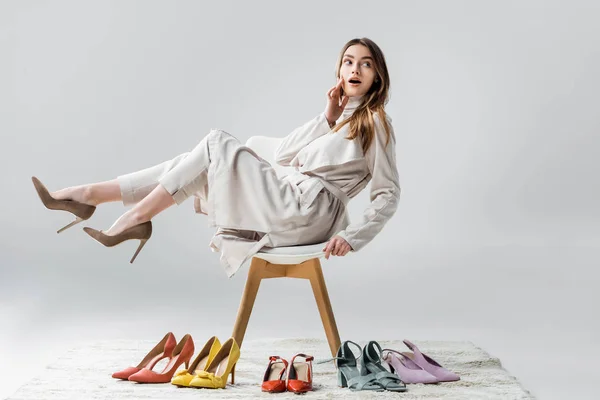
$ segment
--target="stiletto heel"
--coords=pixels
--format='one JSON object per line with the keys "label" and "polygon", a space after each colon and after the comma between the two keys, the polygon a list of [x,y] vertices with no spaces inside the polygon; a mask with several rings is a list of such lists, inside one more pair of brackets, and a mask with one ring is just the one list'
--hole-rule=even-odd
{"label": "stiletto heel", "polygon": [[81,222],[82,221],[84,221],[85,220],[79,217],[76,217],[76,219],[67,225],[57,231],[57,233],[60,233],[65,230]]}
{"label": "stiletto heel", "polygon": [[141,250],[147,241],[149,239],[143,239],[139,241],[141,242],[140,243],[135,253],[130,261],[130,263],[133,263],[138,254]]}
{"label": "stiletto heel", "polygon": [[233,365],[231,373],[231,384],[234,384],[235,370],[235,366],[236,368],[237,363]]}
{"label": "stiletto heel", "polygon": [[107,247],[113,247],[127,240],[134,239],[140,239],[140,244],[134,255],[130,261],[131,264],[135,259],[142,248],[152,235],[152,225],[151,221],[148,221],[129,228],[122,232],[116,235],[106,235],[101,231],[88,227],[84,227],[83,230],[91,236],[95,240]]}
{"label": "stiletto heel", "polygon": [[45,207],[51,210],[60,210],[69,212],[77,217],[76,219],[57,231],[59,233],[81,222],[81,221],[89,219],[93,214],[95,212],[96,206],[90,205],[73,200],[59,200],[52,197],[49,192],[37,177],[32,177],[32,181],[39,197]]}

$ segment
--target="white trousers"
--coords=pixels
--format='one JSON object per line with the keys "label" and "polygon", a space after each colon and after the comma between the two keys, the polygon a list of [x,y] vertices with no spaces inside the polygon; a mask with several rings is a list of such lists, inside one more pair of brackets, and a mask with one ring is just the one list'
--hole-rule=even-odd
{"label": "white trousers", "polygon": [[220,135],[223,131],[211,130],[190,152],[186,152],[164,162],[142,170],[118,176],[117,179],[119,183],[123,205],[133,205],[141,200],[160,184],[170,193],[178,206],[189,197],[197,193],[206,193],[208,186],[207,172],[211,159],[208,142],[210,136]]}

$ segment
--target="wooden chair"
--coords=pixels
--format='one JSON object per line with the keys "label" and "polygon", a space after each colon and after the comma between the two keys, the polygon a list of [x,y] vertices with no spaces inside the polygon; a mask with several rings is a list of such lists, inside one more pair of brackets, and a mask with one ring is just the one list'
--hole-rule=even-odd
{"label": "wooden chair", "polygon": [[[262,280],[272,278],[297,278],[306,279],[310,282],[332,355],[335,356],[340,345],[340,339],[329,297],[319,258],[325,254],[322,250],[327,242],[318,244],[272,248],[266,248],[257,253],[252,259],[232,335],[241,347],[257,293]],[[281,140],[282,139],[262,136],[252,136],[245,144],[252,149],[263,158],[271,163],[279,175],[285,174],[292,167],[285,167],[275,164],[273,155]]]}

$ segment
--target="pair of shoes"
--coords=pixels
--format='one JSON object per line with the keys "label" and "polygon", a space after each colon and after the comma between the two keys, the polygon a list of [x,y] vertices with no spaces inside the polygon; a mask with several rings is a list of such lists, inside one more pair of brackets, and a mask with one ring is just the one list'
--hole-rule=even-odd
{"label": "pair of shoes", "polygon": [[56,232],[59,233],[81,222],[90,218],[96,210],[95,206],[69,199],[63,200],[59,200],[52,197],[49,192],[39,179],[33,176],[32,179],[35,189],[40,199],[46,208],[53,210],[58,210],[67,211],[75,215],[76,219],[72,222],[63,227]]}
{"label": "pair of shoes", "polygon": [[171,384],[181,387],[208,388],[225,388],[228,376],[231,372],[231,384],[234,384],[235,374],[235,367],[240,356],[240,350],[238,345],[233,337],[230,338],[221,345],[217,337],[213,336],[207,342],[193,362],[183,370],[177,372],[175,376],[171,379]]}
{"label": "pair of shoes", "polygon": [[[388,371],[382,366],[380,358],[375,350],[379,346],[377,342],[371,341],[364,349],[355,342],[347,340],[341,344],[337,351],[336,356],[331,359],[317,362],[319,364],[332,360],[336,361],[338,384],[341,388],[346,387],[352,391],[386,391],[403,392],[407,390],[406,386],[398,376]],[[350,343],[358,348],[361,355],[357,358],[349,347]],[[363,360],[359,370],[357,360],[362,356]]]}
{"label": "pair of shoes", "polygon": [[461,378],[455,373],[450,371],[443,367],[432,358],[420,351],[417,346],[405,339],[403,343],[414,352],[401,352],[391,349],[379,350],[382,357],[389,365],[391,371],[396,373],[405,383],[432,383],[458,381]]}
{"label": "pair of shoes", "polygon": [[[312,365],[313,357],[302,353],[295,354],[290,362],[278,356],[271,356],[263,378],[261,388],[262,392],[277,393],[288,391],[298,394],[302,394],[313,390],[312,383],[313,370]],[[306,361],[295,361],[297,357],[302,357]]]}
{"label": "pair of shoes", "polygon": [[[187,334],[177,343],[176,339],[172,332],[168,332],[164,337],[146,356],[136,367],[129,367],[112,374],[113,378],[131,381],[141,383],[168,383],[179,366],[183,364],[187,366],[194,352],[194,344],[191,336]],[[160,373],[153,371],[154,366],[161,360],[166,358],[170,359],[168,363]]]}
{"label": "pair of shoes", "polygon": [[[47,189],[38,178],[32,177],[33,184],[42,202],[46,208],[53,210],[61,210],[70,212],[76,216],[75,220],[57,231],[59,233],[72,226],[82,221],[90,218],[96,210],[96,206],[90,205],[73,200],[59,200],[52,197]],[[97,241],[105,246],[110,247],[115,246],[127,240],[134,239],[141,241],[130,262],[132,264],[139,253],[152,234],[152,225],[151,220],[143,223],[135,225],[116,235],[107,235],[102,232],[85,226],[84,231]]]}

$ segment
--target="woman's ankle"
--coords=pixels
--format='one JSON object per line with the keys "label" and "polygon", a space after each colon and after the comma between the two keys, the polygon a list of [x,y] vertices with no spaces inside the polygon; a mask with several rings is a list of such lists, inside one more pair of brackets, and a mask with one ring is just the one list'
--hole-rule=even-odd
{"label": "woman's ankle", "polygon": [[94,189],[92,185],[84,185],[77,188],[80,192],[81,199],[80,201],[86,204],[92,205],[96,206],[102,202],[100,200],[96,198],[95,194],[96,194]]}
{"label": "woman's ankle", "polygon": [[86,204],[97,205],[108,202],[120,201],[122,199],[120,187],[118,182],[115,178],[115,180],[90,184],[81,186],[81,195],[83,200]]}

